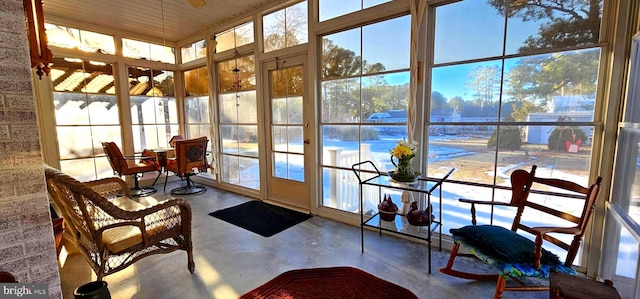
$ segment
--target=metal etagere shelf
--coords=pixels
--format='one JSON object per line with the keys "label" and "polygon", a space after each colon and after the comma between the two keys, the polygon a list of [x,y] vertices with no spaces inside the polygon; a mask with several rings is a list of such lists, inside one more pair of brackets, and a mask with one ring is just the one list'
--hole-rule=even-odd
{"label": "metal etagere shelf", "polygon": [[[432,178],[420,177],[414,182],[397,182],[390,177],[387,173],[380,172],[373,162],[369,161],[352,164],[352,169],[359,181],[360,193],[361,238],[361,249],[364,254],[364,227],[370,227],[379,230],[380,235],[384,231],[422,240],[428,242],[428,273],[431,273],[431,248],[432,236],[436,229],[438,230],[439,251],[442,247],[442,185],[455,169],[449,170],[447,174],[441,178]],[[437,189],[438,193],[438,216],[429,225],[423,226],[415,226],[410,224],[404,215],[397,214],[394,221],[385,221],[381,219],[379,212],[377,212],[367,219],[365,219],[364,204],[363,194],[365,185],[372,186],[377,186],[379,189],[379,194],[383,194],[382,188],[384,188],[415,192],[426,195],[427,200],[426,207],[431,206],[431,196]],[[369,164],[375,172],[373,177],[364,180],[361,172],[365,164]]]}

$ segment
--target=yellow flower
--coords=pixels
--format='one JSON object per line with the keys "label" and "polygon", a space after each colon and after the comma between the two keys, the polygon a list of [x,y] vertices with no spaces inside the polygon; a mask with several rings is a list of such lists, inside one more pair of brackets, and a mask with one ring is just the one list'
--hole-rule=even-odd
{"label": "yellow flower", "polygon": [[397,145],[391,150],[391,154],[396,158],[398,159],[409,158],[413,158],[415,155],[416,147],[416,143],[409,143],[404,140],[399,140]]}

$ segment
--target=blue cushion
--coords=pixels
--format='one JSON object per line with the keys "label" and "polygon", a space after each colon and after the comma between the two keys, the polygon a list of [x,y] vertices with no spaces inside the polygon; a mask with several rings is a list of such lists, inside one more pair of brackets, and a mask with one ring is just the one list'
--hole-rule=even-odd
{"label": "blue cushion", "polygon": [[[472,225],[450,230],[453,236],[462,238],[470,245],[478,248],[487,253],[495,254],[497,258],[510,263],[533,263],[534,242],[512,231],[499,226],[485,225]],[[543,248],[541,260],[541,264],[561,264],[559,257]]]}
{"label": "blue cushion", "polygon": [[542,263],[538,269],[533,268],[533,264],[529,261],[526,263],[508,263],[493,253],[492,254],[488,254],[476,247],[472,246],[467,243],[460,237],[453,236],[454,242],[464,248],[477,257],[477,258],[494,267],[498,270],[498,274],[505,278],[512,277],[536,277],[548,279],[551,272],[557,272],[572,275],[577,275],[577,272],[570,266],[565,266],[562,264],[546,264]]}

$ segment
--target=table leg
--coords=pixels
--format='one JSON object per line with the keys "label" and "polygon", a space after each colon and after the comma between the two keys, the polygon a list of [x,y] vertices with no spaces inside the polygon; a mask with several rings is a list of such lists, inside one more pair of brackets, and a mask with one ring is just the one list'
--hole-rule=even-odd
{"label": "table leg", "polygon": [[165,166],[167,165],[167,152],[164,150],[155,150],[156,156],[156,160],[159,166],[160,166],[158,170],[159,172],[152,185],[155,185],[157,181],[161,175],[165,170]]}
{"label": "table leg", "polygon": [[158,171],[158,174],[155,179],[153,183],[151,184],[154,185],[155,185],[157,181],[161,175],[164,171],[164,167],[162,165]]}

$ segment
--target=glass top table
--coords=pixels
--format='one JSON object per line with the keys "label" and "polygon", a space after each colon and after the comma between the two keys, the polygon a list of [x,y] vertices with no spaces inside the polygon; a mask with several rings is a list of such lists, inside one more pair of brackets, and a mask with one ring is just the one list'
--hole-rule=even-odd
{"label": "glass top table", "polygon": [[412,182],[400,182],[396,181],[386,174],[385,173],[381,173],[371,178],[365,180],[361,182],[363,184],[384,187],[418,192],[426,192],[431,193],[441,185],[448,177],[454,169],[451,169],[444,177],[439,179],[419,177],[416,181]]}
{"label": "glass top table", "polygon": [[[360,186],[360,206],[363,207],[363,186],[377,186],[382,190],[383,188],[415,192],[425,194],[427,199],[427,207],[431,207],[431,195],[438,190],[438,216],[427,225],[423,226],[418,226],[410,224],[405,216],[401,214],[397,214],[393,221],[386,221],[382,219],[378,211],[365,219],[364,209],[360,208],[361,220],[361,243],[362,251],[364,254],[364,228],[367,227],[378,229],[380,236],[383,231],[402,235],[426,241],[428,244],[428,273],[431,273],[431,241],[432,233],[439,228],[439,248],[441,251],[442,245],[442,227],[441,223],[442,219],[442,185],[452,173],[455,169],[451,169],[441,178],[429,178],[420,176],[414,182],[399,182],[394,180],[386,173],[379,171],[372,161],[368,161],[352,164],[352,169],[358,179]],[[364,178],[365,173],[368,176],[374,175],[369,178]]]}

